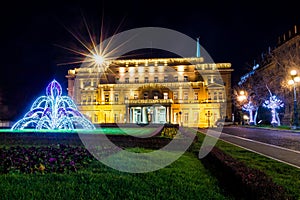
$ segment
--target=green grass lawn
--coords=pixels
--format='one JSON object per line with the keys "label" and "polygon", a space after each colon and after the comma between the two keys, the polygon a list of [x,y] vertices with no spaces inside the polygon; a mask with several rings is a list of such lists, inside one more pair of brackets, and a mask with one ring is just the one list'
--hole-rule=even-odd
{"label": "green grass lawn", "polygon": [[[75,172],[64,173],[28,174],[12,173],[0,175],[0,183],[1,199],[232,199],[218,185],[218,180],[210,174],[209,170],[205,168],[197,157],[204,135],[198,132],[199,141],[192,146],[189,151],[183,154],[180,158],[170,165],[157,171],[145,173],[131,173],[121,172],[108,167],[96,160],[86,167]],[[300,200],[300,170],[290,166],[221,141],[219,140],[216,145],[230,155],[245,163],[250,167],[260,169],[270,176],[277,183],[285,187],[290,194]],[[78,138],[69,140],[65,133],[62,137],[63,143],[74,141],[72,145],[78,145]],[[152,151],[139,148],[128,149],[128,150],[142,153]],[[6,145],[3,143],[5,147],[12,145],[15,140],[5,139],[5,134],[1,134],[5,142],[13,142]],[[19,135],[17,143],[29,147],[28,143],[19,143]],[[43,146],[45,141],[43,138],[39,137]],[[39,141],[35,141],[34,145],[40,146]],[[144,163],[148,163],[147,158]],[[57,139],[58,142],[62,139]]]}
{"label": "green grass lawn", "polygon": [[[107,167],[97,160],[93,161],[89,167],[79,171],[66,174],[53,174],[4,174],[0,176],[0,183],[1,199],[87,199],[231,199],[223,194],[221,189],[217,185],[217,180],[211,176],[209,171],[205,169],[195,154],[187,152],[176,161],[170,165],[157,171],[146,173],[137,173],[137,174],[121,172]],[[139,152],[146,152],[142,149],[139,149]]]}
{"label": "green grass lawn", "polygon": [[[245,163],[248,167],[259,169],[265,172],[268,176],[272,177],[273,181],[278,184],[285,187],[287,189],[288,193],[295,197],[296,199],[300,199],[300,169],[294,167],[277,161],[272,159],[252,152],[236,146],[234,146],[219,139],[216,145],[218,147],[233,157]],[[204,138],[204,134],[200,133],[198,134],[199,142],[196,148],[200,148],[199,147]]]}
{"label": "green grass lawn", "polygon": [[[197,155],[191,152],[186,152],[177,160],[170,165],[154,172],[142,173],[128,173],[115,170],[103,164],[99,161],[95,159],[86,168],[80,168],[77,172],[57,173],[52,172],[46,173],[36,172],[33,174],[26,174],[16,171],[0,175],[0,183],[1,199],[56,199],[138,199],[226,199],[231,199],[218,185],[218,181],[202,164]],[[11,146],[20,146],[28,148],[35,146],[40,148],[52,144],[61,143],[65,145],[78,146],[80,141],[76,134],[62,133],[57,133],[51,134],[45,133],[17,133],[15,136],[14,133],[5,134],[4,132],[0,134],[2,148],[8,148]],[[140,128],[133,132],[133,129],[127,130],[132,132],[129,134],[148,134],[152,132],[150,129]],[[129,148],[128,151],[140,153],[144,153],[153,150],[140,148]],[[150,161],[145,157],[144,164]]]}
{"label": "green grass lawn", "polygon": [[44,129],[40,130],[30,129],[16,130],[4,129],[0,129],[0,133],[78,133],[85,134],[83,133],[92,134],[100,134],[119,135],[134,135],[132,136],[139,135],[146,135],[151,134],[154,130],[155,132],[156,128],[150,127],[137,128],[131,127],[115,127],[113,128],[107,127],[103,128],[98,128],[94,130],[50,130]]}

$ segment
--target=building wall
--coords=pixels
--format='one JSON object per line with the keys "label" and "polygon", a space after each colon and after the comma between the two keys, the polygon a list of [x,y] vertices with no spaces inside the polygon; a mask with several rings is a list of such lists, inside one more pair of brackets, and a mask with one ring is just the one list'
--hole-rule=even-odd
{"label": "building wall", "polygon": [[[172,58],[116,60],[111,61],[105,66],[105,70],[100,70],[96,68],[76,68],[68,71],[68,94],[77,103],[79,110],[83,113],[95,123],[138,123],[179,123],[185,126],[202,127],[212,126],[217,119],[231,116],[231,75],[232,71],[230,63],[204,63],[202,58]],[[165,116],[165,120],[160,119]],[[105,71],[105,73],[99,72],[100,71]]]}

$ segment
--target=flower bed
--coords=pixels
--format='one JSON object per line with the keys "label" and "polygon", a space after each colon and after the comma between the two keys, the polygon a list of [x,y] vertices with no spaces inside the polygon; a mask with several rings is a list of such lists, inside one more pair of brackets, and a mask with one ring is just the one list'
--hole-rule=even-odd
{"label": "flower bed", "polygon": [[23,147],[19,146],[7,148],[0,148],[0,174],[11,173],[48,173],[52,172],[61,173],[75,171],[88,165],[93,159],[92,155],[83,147],[73,147],[66,145],[55,145],[57,146],[27,147]]}
{"label": "flower bed", "polygon": [[288,196],[284,188],[274,183],[270,177],[269,177],[263,172],[259,170],[250,168],[243,163],[238,161],[232,157],[226,154],[215,146],[208,155],[201,160],[207,168],[218,178],[221,185],[230,193],[238,199],[285,199],[285,200],[294,198]]}

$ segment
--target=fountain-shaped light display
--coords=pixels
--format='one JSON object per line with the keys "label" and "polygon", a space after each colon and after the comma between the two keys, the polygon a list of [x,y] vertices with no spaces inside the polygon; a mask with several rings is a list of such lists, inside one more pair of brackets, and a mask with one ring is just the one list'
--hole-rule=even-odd
{"label": "fountain-shaped light display", "polygon": [[38,130],[42,129],[57,130],[62,129],[66,130],[83,129],[95,129],[95,126],[82,114],[78,110],[75,104],[71,98],[67,96],[62,96],[62,88],[60,84],[54,79],[46,88],[46,96],[42,96],[37,98],[33,104],[29,112],[26,113],[24,117],[15,123],[11,129],[14,130],[18,130],[26,128],[34,128]]}

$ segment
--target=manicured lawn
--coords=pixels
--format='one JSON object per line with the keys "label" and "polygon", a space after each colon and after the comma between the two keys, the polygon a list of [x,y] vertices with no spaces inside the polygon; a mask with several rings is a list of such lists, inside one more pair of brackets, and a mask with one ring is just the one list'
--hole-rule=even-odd
{"label": "manicured lawn", "polygon": [[100,134],[119,135],[134,135],[132,136],[139,135],[146,135],[151,134],[154,130],[155,132],[156,128],[148,127],[139,128],[125,127],[115,127],[113,128],[107,127],[103,128],[98,128],[94,130],[81,130],[77,131],[73,130],[51,130],[51,131],[46,129],[44,130],[27,129],[19,130],[13,130],[13,131],[9,129],[0,129],[0,134],[1,132],[4,133],[75,133],[79,132],[83,134],[85,133],[90,134]]}
{"label": "manicured lawn", "polygon": [[[0,177],[0,183],[1,199],[231,199],[223,195],[219,187],[215,178],[210,175],[209,171],[205,169],[195,154],[187,152],[176,161],[170,165],[157,171],[146,173],[136,173],[138,174],[120,172],[110,168],[95,160],[88,167],[77,172],[72,172],[65,174],[54,173],[42,174],[39,173],[35,174],[2,174]],[[142,149],[139,149],[138,152],[146,152]]]}
{"label": "manicured lawn", "polygon": [[[234,146],[228,143],[219,140],[216,145],[218,147],[233,157],[245,163],[248,167],[259,169],[263,171],[272,178],[274,182],[282,186],[284,186],[291,195],[295,196],[296,199],[300,199],[300,169],[291,166],[277,161],[261,155],[252,152],[239,147]],[[202,133],[199,133],[198,136],[200,144],[204,137]],[[199,149],[199,143],[198,146]]]}
{"label": "manicured lawn", "polygon": [[[154,172],[142,173],[128,173],[115,170],[103,164],[99,161],[95,159],[88,161],[88,165],[84,164],[77,168],[78,170],[74,172],[74,168],[70,166],[70,161],[75,161],[75,164],[85,162],[85,159],[79,160],[82,150],[78,147],[83,147],[80,140],[76,134],[68,133],[8,133],[0,133],[0,150],[10,151],[11,146],[13,152],[18,156],[23,156],[18,154],[18,149],[23,152],[27,152],[27,159],[33,157],[35,161],[36,165],[32,165],[29,169],[34,168],[33,173],[27,170],[25,174],[20,170],[15,168],[7,173],[0,174],[0,183],[1,199],[92,199],[233,199],[226,195],[218,185],[218,180],[210,174],[209,170],[204,167],[196,154],[189,152],[184,153],[181,157],[170,165]],[[144,153],[153,150],[140,148],[131,148],[127,151],[133,151],[139,153]],[[40,161],[46,169],[35,169],[40,167]],[[49,148],[54,150],[49,158]],[[145,157],[144,163],[146,164],[150,161]],[[135,133],[140,134],[144,127]],[[31,148],[30,151],[26,151],[22,148]],[[64,169],[64,173],[61,173],[60,167]],[[54,158],[58,159],[54,161],[49,161]],[[76,153],[75,158],[71,152]],[[20,158],[15,159],[20,163]],[[8,153],[4,156],[12,155]],[[41,155],[44,159],[39,159]],[[57,163],[52,166],[53,162]],[[37,149],[37,153],[33,152]]]}
{"label": "manicured lawn", "polygon": [[[204,135],[198,132],[199,141],[190,148],[188,152],[184,153],[180,158],[170,165],[154,172],[142,173],[128,173],[118,171],[106,166],[94,158],[90,164],[78,169],[76,172],[69,170],[64,173],[45,173],[43,174],[38,171],[32,174],[26,174],[15,171],[5,174],[0,174],[0,183],[1,199],[233,199],[226,195],[218,185],[218,180],[210,174],[209,170],[205,168],[197,157]],[[300,199],[300,170],[298,169],[257,154],[232,145],[219,140],[216,145],[221,149],[235,158],[245,163],[250,167],[260,169],[273,178],[276,183],[285,187],[289,193],[296,197],[296,199]],[[80,139],[73,134],[65,133],[61,135],[57,134],[39,135],[39,141],[34,141],[35,134],[28,136],[29,133],[21,133],[14,139],[5,135],[5,133],[1,133],[1,146],[7,148],[10,146],[15,146],[15,142],[20,145],[26,148],[33,146],[41,148],[49,142],[53,145],[53,143],[58,143],[69,144],[74,147],[80,145]],[[152,151],[141,148],[132,148],[126,150],[142,153]],[[26,135],[26,142],[22,141],[22,135]],[[33,141],[34,145],[30,145],[29,141]],[[150,161],[145,159],[145,164]],[[52,136],[51,140],[47,137]]]}

